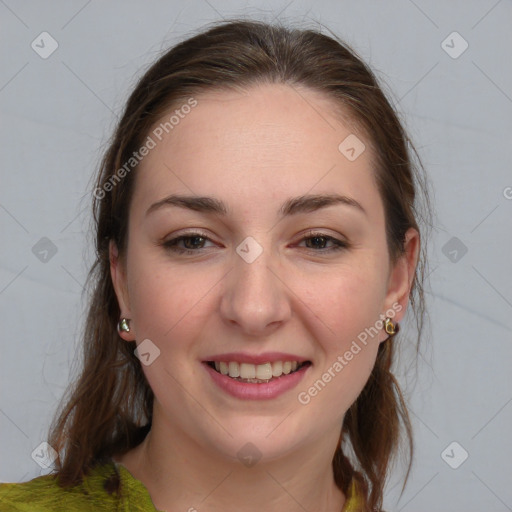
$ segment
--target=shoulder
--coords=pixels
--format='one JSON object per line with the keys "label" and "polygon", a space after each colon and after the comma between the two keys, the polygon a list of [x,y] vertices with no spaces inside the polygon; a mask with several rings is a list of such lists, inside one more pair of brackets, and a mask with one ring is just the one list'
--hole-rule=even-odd
{"label": "shoulder", "polygon": [[358,483],[354,477],[349,486],[347,494],[346,499],[342,512],[358,512],[364,509],[365,502],[364,495],[363,491]]}
{"label": "shoulder", "polygon": [[109,494],[106,489],[109,478],[116,474],[116,469],[113,463],[97,467],[85,478],[82,484],[66,489],[59,486],[55,475],[45,475],[23,483],[0,484],[0,512],[51,512],[61,511],[70,512],[79,511],[84,512],[93,511],[97,512],[115,510],[120,498],[116,495]]}

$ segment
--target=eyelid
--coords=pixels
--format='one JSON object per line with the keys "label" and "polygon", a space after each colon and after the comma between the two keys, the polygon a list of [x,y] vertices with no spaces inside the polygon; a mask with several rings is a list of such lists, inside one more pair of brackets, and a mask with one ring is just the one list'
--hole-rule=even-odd
{"label": "eyelid", "polygon": [[328,238],[335,239],[348,243],[348,240],[340,233],[330,233],[328,228],[309,228],[303,232],[299,235],[301,238],[305,238],[315,236]]}
{"label": "eyelid", "polygon": [[176,239],[174,238],[193,236],[200,236],[206,238],[210,238],[209,234],[199,228],[183,228],[185,229],[175,232],[173,232],[172,235],[167,235],[161,240],[166,241]]}
{"label": "eyelid", "polygon": [[162,245],[168,244],[172,242],[175,242],[182,239],[193,238],[203,238],[213,243],[216,243],[210,235],[206,233],[199,230],[193,230],[195,231],[190,231],[174,233],[172,236],[167,236],[162,239],[161,242]]}

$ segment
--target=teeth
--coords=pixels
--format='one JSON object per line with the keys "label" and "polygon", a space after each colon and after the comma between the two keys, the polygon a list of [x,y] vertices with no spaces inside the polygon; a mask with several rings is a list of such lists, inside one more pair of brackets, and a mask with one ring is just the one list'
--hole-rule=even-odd
{"label": "teeth", "polygon": [[232,377],[238,377],[240,376],[240,372],[239,365],[237,362],[229,362],[228,367],[229,371],[229,375]]}
{"label": "teeth", "polygon": [[282,370],[283,365],[282,361],[277,361],[272,364],[273,374],[272,372],[273,377],[278,377],[283,373]]}
{"label": "teeth", "polygon": [[252,364],[242,363],[240,365],[240,374],[239,376],[244,379],[248,379],[255,378],[256,376],[256,366]]}
{"label": "teeth", "polygon": [[271,363],[264,363],[266,364],[256,366],[256,378],[259,379],[264,380],[268,380],[272,378],[273,374],[272,367]]}
{"label": "teeth", "polygon": [[300,364],[296,361],[277,361],[272,363],[268,362],[263,364],[257,365],[246,363],[239,363],[234,361],[224,362],[219,362],[215,361],[215,369],[220,373],[233,378],[248,379],[255,381],[265,381],[285,375],[297,370]]}

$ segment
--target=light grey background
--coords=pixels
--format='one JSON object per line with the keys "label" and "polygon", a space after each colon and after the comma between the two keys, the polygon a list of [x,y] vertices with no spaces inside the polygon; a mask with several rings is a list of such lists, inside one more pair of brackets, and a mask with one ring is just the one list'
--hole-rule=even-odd
{"label": "light grey background", "polygon": [[[90,220],[91,178],[121,106],[141,72],[164,49],[211,21],[235,15],[316,25],[321,22],[355,47],[383,79],[415,142],[431,179],[436,216],[430,249],[430,289],[427,296],[431,320],[430,334],[420,359],[418,375],[408,385],[416,442],[416,457],[409,484],[400,498],[397,470],[387,488],[386,505],[388,511],[512,511],[512,373],[510,369],[512,350],[512,183],[511,160],[512,108],[512,3],[508,0],[451,1],[401,0],[314,1],[299,0],[238,2],[222,0],[160,1],[55,1],[49,2],[0,0],[2,64],[0,69],[1,147],[0,221],[1,225],[0,294],[1,365],[0,374],[0,481],[23,481],[43,473],[30,454],[44,440],[51,416],[68,382],[85,303],[80,294],[91,258],[91,241],[86,235]],[[59,44],[55,52],[44,60],[31,47],[32,40],[43,50],[39,35],[46,30]],[[404,376],[410,364],[405,358],[397,373]],[[42,238],[49,238],[58,252],[43,253],[50,247]],[[456,470],[462,459],[465,451],[470,455]],[[45,38],[45,52],[51,47]]]}

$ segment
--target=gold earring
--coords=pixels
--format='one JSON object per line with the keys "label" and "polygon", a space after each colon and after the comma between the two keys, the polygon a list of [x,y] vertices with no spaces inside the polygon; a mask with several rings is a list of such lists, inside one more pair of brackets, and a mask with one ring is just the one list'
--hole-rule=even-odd
{"label": "gold earring", "polygon": [[385,325],[384,325],[386,333],[392,336],[399,332],[399,324],[394,324],[391,319],[392,318],[387,317],[385,320]]}
{"label": "gold earring", "polygon": [[130,332],[130,324],[129,326],[130,319],[125,318],[121,318],[118,323],[117,326],[118,333],[120,334],[123,332],[127,333]]}

